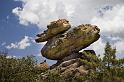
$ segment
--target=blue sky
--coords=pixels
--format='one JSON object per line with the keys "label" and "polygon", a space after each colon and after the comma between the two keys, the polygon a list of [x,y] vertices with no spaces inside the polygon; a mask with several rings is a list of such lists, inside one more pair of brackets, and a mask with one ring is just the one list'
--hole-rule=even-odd
{"label": "blue sky", "polygon": [[[13,42],[19,41],[21,39],[25,37],[23,36],[28,36],[35,37],[36,33],[37,35],[38,29],[39,28],[33,28],[37,26],[33,25],[30,25],[25,27],[24,25],[19,24],[19,21],[17,16],[16,16],[12,13],[12,9],[13,9],[18,6],[21,7],[22,3],[21,5],[21,2],[16,2],[12,0],[0,0],[0,12],[1,10],[0,15],[0,44],[5,43],[7,43],[3,46],[0,47],[2,49],[4,49],[6,44],[7,45],[8,45]],[[37,50],[36,47],[38,46],[30,46],[32,47],[25,49],[27,50],[22,50],[14,49],[8,50],[8,53],[12,54],[16,54],[17,56],[29,54],[36,54],[36,52],[33,52]]]}
{"label": "blue sky", "polygon": [[[22,3],[21,5],[21,2],[16,2],[12,0],[0,0],[0,44],[4,44],[2,45],[0,45],[0,50],[4,50],[6,49],[5,46],[10,44],[10,43],[18,41],[23,38],[25,37],[23,36],[28,36],[35,37],[35,36],[39,30],[38,28],[33,28],[37,26],[36,25],[32,25],[26,26],[19,24],[19,21],[17,16],[16,16],[12,13],[12,9],[18,6],[21,7]],[[9,49],[11,50],[7,49],[7,50],[9,54],[10,55],[19,57],[20,55],[20,57],[28,55],[37,55],[39,51],[37,48],[41,47],[35,44],[27,48],[22,50],[18,49]]]}
{"label": "blue sky", "polygon": [[[17,16],[12,13],[12,10],[17,7],[22,7],[22,3],[20,2],[21,1],[17,2],[13,0],[0,0],[0,49],[1,51],[6,50],[7,50],[8,54],[12,56],[23,57],[23,56],[32,55],[36,56],[39,61],[43,61],[44,57],[43,59],[40,55],[40,50],[42,47],[42,45],[37,44],[33,42],[32,41],[30,47],[26,47],[25,49],[21,49],[15,48],[7,49],[6,46],[10,45],[12,43],[18,42],[24,38],[26,36],[30,37],[35,38],[36,34],[40,32],[41,30],[42,29],[38,30],[40,29],[35,25],[31,24],[27,26],[20,24],[19,25],[19,20]],[[48,63],[49,61],[51,65],[51,63],[49,60]]]}
{"label": "blue sky", "polygon": [[[33,55],[38,56],[36,57],[40,60],[44,59],[40,56],[40,50],[43,46],[44,42],[43,44],[37,44],[34,42],[35,36],[38,33],[46,29],[46,25],[51,21],[61,18],[65,18],[69,20],[72,25],[78,25],[84,23],[89,23],[97,25],[101,30],[101,38],[95,43],[89,47],[87,48],[93,49],[99,54],[103,54],[103,49],[106,42],[106,41],[110,41],[114,46],[112,47],[117,47],[118,51],[119,57],[124,57],[123,53],[124,51],[124,26],[123,22],[124,16],[122,13],[124,13],[124,1],[122,0],[94,0],[96,1],[90,0],[0,0],[0,50],[2,50],[7,49],[9,54],[15,56],[20,57],[33,54]],[[48,61],[49,63],[52,61]]]}

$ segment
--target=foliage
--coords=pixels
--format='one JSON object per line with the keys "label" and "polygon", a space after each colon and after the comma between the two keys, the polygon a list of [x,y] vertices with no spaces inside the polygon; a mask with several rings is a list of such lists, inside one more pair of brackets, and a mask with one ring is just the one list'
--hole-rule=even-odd
{"label": "foliage", "polygon": [[105,51],[104,56],[103,58],[99,58],[99,63],[97,62],[98,65],[96,66],[96,70],[91,72],[87,75],[87,82],[124,82],[124,58],[119,59],[117,58],[116,57],[116,49],[111,47],[111,45],[107,42],[105,47]]}
{"label": "foliage", "polygon": [[40,75],[39,82],[64,82],[64,79],[61,78],[59,74],[58,69],[57,72],[49,72],[46,78],[45,78],[41,76]]}
{"label": "foliage", "polygon": [[42,77],[42,73],[43,74],[45,73],[40,71],[36,68],[37,63],[34,57],[33,56],[29,56],[21,58],[15,58],[13,57],[9,58],[6,53],[1,53],[0,56],[0,82],[124,82],[124,58],[118,59],[116,56],[116,48],[112,48],[112,46],[108,43],[107,42],[104,51],[105,49],[104,55],[103,53],[104,57],[102,58],[98,57],[90,53],[83,53],[86,59],[82,59],[80,60],[85,67],[89,70],[89,73],[87,75],[83,76],[76,78],[78,77],[71,77],[67,79],[62,78],[59,73],[59,70],[55,71],[57,72],[50,72],[48,71],[50,70],[44,71],[49,73],[46,74],[48,74],[46,78]]}
{"label": "foliage", "polygon": [[15,58],[13,57],[11,58],[6,55],[1,53],[0,56],[0,82],[35,82],[37,77],[37,69],[35,68],[36,62],[33,56],[29,56],[21,58]]}

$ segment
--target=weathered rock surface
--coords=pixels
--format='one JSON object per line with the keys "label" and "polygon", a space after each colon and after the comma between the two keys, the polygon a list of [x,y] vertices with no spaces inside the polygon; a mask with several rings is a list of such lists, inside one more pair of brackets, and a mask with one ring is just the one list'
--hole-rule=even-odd
{"label": "weathered rock surface", "polygon": [[65,79],[73,76],[74,77],[78,77],[82,76],[87,75],[90,70],[94,70],[96,69],[95,66],[97,66],[96,62],[98,62],[96,56],[95,52],[92,50],[85,50],[82,52],[78,52],[81,50],[87,47],[91,44],[98,40],[100,38],[99,31],[100,33],[100,29],[97,26],[89,24],[83,24],[76,27],[70,30],[69,29],[71,26],[67,20],[63,19],[59,19],[59,20],[51,22],[47,27],[48,29],[42,33],[37,35],[38,38],[36,40],[37,43],[47,41],[47,42],[41,50],[41,54],[48,59],[57,60],[57,63],[49,67],[47,63],[45,62],[42,63],[37,66],[40,70],[48,70],[41,74],[41,76],[46,80],[49,75],[49,73],[55,74],[59,74],[59,76]]}
{"label": "weathered rock surface", "polygon": [[87,47],[91,44],[99,39],[100,35],[99,36],[99,31],[100,31],[98,27],[94,25],[87,24],[83,25],[83,24],[76,27],[72,30],[66,33],[58,35],[49,40],[46,44],[42,49],[41,52],[43,56],[49,59],[56,60],[60,60],[69,55],[73,53],[71,52],[77,52]]}
{"label": "weathered rock surface", "polygon": [[39,43],[40,42],[42,42],[47,41],[55,36],[64,32],[68,30],[71,26],[69,23],[70,22],[65,19],[60,19],[56,21],[51,22],[48,26],[47,24],[47,27],[48,29],[42,33],[37,35],[38,37],[35,41]]}
{"label": "weathered rock surface", "polygon": [[[88,62],[91,62],[92,63],[96,61],[94,60],[90,57],[91,54],[93,57],[96,57],[96,55],[93,50],[86,50],[80,53],[78,53],[74,54],[78,57],[74,58],[71,58],[67,60],[64,60],[58,64],[58,63],[51,66],[51,70],[50,68],[47,72],[42,73],[42,76],[46,78],[48,78],[46,77],[50,74],[48,73],[55,74],[59,74],[60,76],[61,77],[65,79],[72,77],[78,77],[87,75],[90,69],[90,65],[89,67],[85,62],[82,61],[84,60]],[[89,57],[88,55],[86,54],[89,54]],[[80,56],[77,56],[78,55]]]}
{"label": "weathered rock surface", "polygon": [[42,42],[47,41],[47,42],[43,48],[42,48],[41,52],[42,56],[43,56],[49,59],[56,60],[61,60],[67,56],[73,53],[73,52],[77,52],[87,47],[94,42],[98,40],[100,36],[99,34],[100,30],[97,26],[89,24],[83,24],[76,27],[69,31],[67,31],[71,26],[67,20],[65,19],[59,19],[59,20],[51,22],[48,26],[47,25],[48,30],[44,31],[45,32],[37,35],[39,37],[36,40],[37,43]]}
{"label": "weathered rock surface", "polygon": [[46,59],[45,61],[41,63],[36,65],[36,67],[38,70],[43,72],[44,71],[48,70],[49,68],[49,66],[47,62],[46,63]]}

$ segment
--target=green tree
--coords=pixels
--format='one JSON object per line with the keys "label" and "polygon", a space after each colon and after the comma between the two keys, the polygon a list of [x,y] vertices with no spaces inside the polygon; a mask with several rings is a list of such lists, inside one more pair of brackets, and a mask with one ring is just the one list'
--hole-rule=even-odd
{"label": "green tree", "polygon": [[[116,57],[116,48],[112,48],[112,47],[109,42],[107,42],[105,47],[104,50],[105,51],[103,55],[105,56],[102,58],[98,57],[92,53],[84,52],[82,57],[84,57],[84,58],[80,60],[82,64],[83,65],[89,70],[88,74],[84,76],[82,76],[78,78],[73,77],[67,78],[70,80],[68,81],[64,79],[59,76],[59,72],[55,73],[49,73],[48,77],[44,80],[41,76],[41,71],[39,71],[36,67],[37,63],[34,57],[33,56],[29,56],[20,58],[9,58],[7,57],[7,53],[1,53],[0,56],[0,82],[124,82],[124,58],[120,58],[120,59]],[[49,72],[47,71],[46,71],[44,72]]]}
{"label": "green tree", "polygon": [[104,55],[103,60],[104,65],[107,66],[108,69],[110,69],[113,65],[114,67],[115,61],[117,61],[116,56],[116,48],[112,48],[109,42],[107,42],[105,47],[105,51]]}
{"label": "green tree", "polygon": [[99,63],[97,63],[98,65],[98,67],[96,67],[96,71],[89,73],[88,78],[88,82],[124,82],[124,58],[118,59],[116,56],[116,48],[112,48],[112,47],[109,42],[107,42],[104,50],[105,51],[104,56],[103,58],[99,58]]}
{"label": "green tree", "polygon": [[15,58],[11,57],[13,58],[8,58],[8,56],[3,54],[0,54],[0,82],[36,82],[36,80],[38,73],[37,69],[35,68],[36,62],[33,56],[29,56],[21,58]]}

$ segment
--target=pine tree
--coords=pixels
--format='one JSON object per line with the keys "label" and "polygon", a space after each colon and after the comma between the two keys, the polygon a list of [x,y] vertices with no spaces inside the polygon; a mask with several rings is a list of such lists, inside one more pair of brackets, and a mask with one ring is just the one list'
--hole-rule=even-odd
{"label": "pine tree", "polygon": [[86,80],[88,81],[86,82],[124,82],[124,58],[118,59],[116,56],[116,48],[112,48],[112,47],[109,42],[107,42],[104,50],[105,51],[103,55],[105,56],[102,58],[98,58],[97,62],[97,66],[95,71],[89,73]]}
{"label": "pine tree", "polygon": [[104,65],[107,66],[107,67],[109,70],[111,66],[112,67],[114,65],[114,61],[116,61],[116,48],[112,48],[109,42],[107,42],[105,47],[105,51],[104,55],[103,60]]}
{"label": "pine tree", "polygon": [[109,42],[107,42],[104,50],[105,52],[104,51],[104,56],[102,60],[101,59],[101,64],[99,65],[102,65],[98,68],[100,68],[100,72],[99,72],[97,77],[99,81],[104,82],[124,82],[124,65],[123,58],[119,59],[116,57],[116,48],[112,48],[112,47]]}

